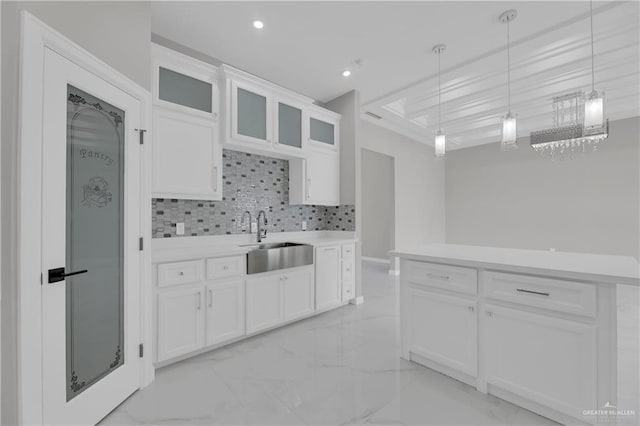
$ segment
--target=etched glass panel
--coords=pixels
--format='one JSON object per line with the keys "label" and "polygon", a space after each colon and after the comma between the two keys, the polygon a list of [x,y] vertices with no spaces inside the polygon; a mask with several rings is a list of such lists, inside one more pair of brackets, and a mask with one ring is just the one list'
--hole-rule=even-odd
{"label": "etched glass panel", "polygon": [[315,141],[325,143],[331,145],[335,145],[334,136],[334,125],[314,118],[310,118],[310,138]]}
{"label": "etched glass panel", "polygon": [[239,88],[237,90],[237,132],[242,135],[249,136],[254,138],[266,140],[266,126],[267,124],[266,113],[267,100],[264,96]]}
{"label": "etched glass panel", "polygon": [[212,84],[204,81],[199,80],[171,70],[159,67],[159,98],[165,101],[196,109],[210,113],[212,112]]}
{"label": "etched glass panel", "polygon": [[124,363],[123,235],[124,229],[124,132],[125,116],[123,111],[69,84],[67,101],[66,242],[66,272],[84,270],[88,272],[66,278],[66,350],[67,402]]}
{"label": "etched glass panel", "polygon": [[278,143],[298,148],[301,148],[302,144],[302,111],[299,109],[282,103],[278,103],[278,127],[279,137]]}

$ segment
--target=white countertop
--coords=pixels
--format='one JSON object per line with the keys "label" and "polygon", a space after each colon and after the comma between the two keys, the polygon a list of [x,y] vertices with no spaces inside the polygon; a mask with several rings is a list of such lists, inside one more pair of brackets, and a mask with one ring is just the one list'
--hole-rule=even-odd
{"label": "white countertop", "polygon": [[[220,257],[246,254],[250,248],[245,245],[257,244],[256,234],[240,234],[236,235],[207,236],[195,237],[156,238],[152,240],[152,262],[157,263],[209,257]],[[316,247],[337,244],[347,243],[356,241],[355,233],[342,231],[308,231],[304,232],[289,232],[269,233],[262,243],[289,242],[310,244]]]}
{"label": "white countertop", "polygon": [[601,255],[554,251],[531,250],[489,247],[443,244],[430,244],[410,249],[392,251],[390,255],[409,259],[454,265],[522,273],[528,273],[601,283],[614,284],[640,285],[640,266],[634,257],[626,256]]}

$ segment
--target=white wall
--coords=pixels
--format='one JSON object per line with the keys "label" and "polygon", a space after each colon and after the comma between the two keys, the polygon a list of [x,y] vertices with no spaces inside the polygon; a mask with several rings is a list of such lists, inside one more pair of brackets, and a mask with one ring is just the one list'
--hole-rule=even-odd
{"label": "white wall", "polygon": [[25,9],[145,88],[150,90],[150,4],[145,2],[13,2],[2,1],[1,49],[2,61],[2,144],[1,149],[2,245],[2,379],[2,424],[15,424],[17,420],[17,379],[15,375],[17,337],[15,323],[17,299],[15,284],[16,243],[15,226],[17,217],[16,206],[16,179],[17,131],[20,12]]}
{"label": "white wall", "polygon": [[529,147],[528,137],[519,141],[520,149],[514,152],[500,152],[498,144],[494,144],[454,151],[447,154],[446,167],[447,243],[538,249],[555,248],[556,250],[639,256],[639,207],[640,197],[638,152],[639,118],[611,122],[610,136],[602,145],[599,151],[570,160],[552,162],[541,158]]}
{"label": "white wall", "polygon": [[394,184],[395,200],[395,247],[399,249],[411,247],[427,243],[445,242],[445,162],[434,159],[433,148],[365,120],[361,120],[359,138],[361,147],[393,157],[395,164],[395,180]]}
{"label": "white wall", "polygon": [[395,177],[393,157],[366,149],[362,149],[361,177],[362,181],[362,211],[366,212],[362,217],[362,256],[376,259],[389,260],[389,250],[394,249],[395,239],[395,204],[394,185]]}

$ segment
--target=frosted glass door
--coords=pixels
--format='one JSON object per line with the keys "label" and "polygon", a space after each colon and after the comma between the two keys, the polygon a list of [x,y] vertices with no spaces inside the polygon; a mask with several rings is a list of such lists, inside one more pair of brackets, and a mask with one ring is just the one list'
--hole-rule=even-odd
{"label": "frosted glass door", "polygon": [[311,117],[310,120],[310,139],[314,141],[323,143],[331,146],[335,145],[335,133],[334,135],[335,128],[333,124]]}
{"label": "frosted glass door", "polygon": [[66,241],[66,274],[79,273],[66,277],[66,349],[67,402],[125,363],[124,362],[123,234],[124,230],[124,134],[125,112],[69,84],[67,100]]}
{"label": "frosted glass door", "polygon": [[210,113],[212,112],[212,84],[162,67],[159,67],[159,84],[158,93],[159,99],[176,104]]}
{"label": "frosted glass door", "polygon": [[236,96],[237,102],[237,134],[263,140],[267,140],[267,97],[258,94],[238,87]]}
{"label": "frosted glass door", "polygon": [[281,102],[278,102],[278,137],[277,144],[286,145],[291,147],[298,148],[302,148],[302,110],[298,108],[293,107]]}

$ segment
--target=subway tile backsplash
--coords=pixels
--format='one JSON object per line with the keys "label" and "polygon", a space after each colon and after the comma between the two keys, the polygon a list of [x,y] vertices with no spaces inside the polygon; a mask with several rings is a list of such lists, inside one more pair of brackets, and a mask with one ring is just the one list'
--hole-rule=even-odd
{"label": "subway tile backsplash", "polygon": [[286,160],[223,149],[223,201],[213,201],[165,199],[152,199],[152,230],[154,238],[177,237],[175,223],[182,221],[185,225],[185,236],[221,235],[246,233],[251,231],[247,221],[241,222],[243,211],[250,211],[255,222],[258,210],[265,210],[268,218],[268,232],[278,232],[301,231],[303,219],[307,221],[307,230],[334,230],[355,231],[355,206],[345,205],[334,207],[289,205],[289,164]]}

